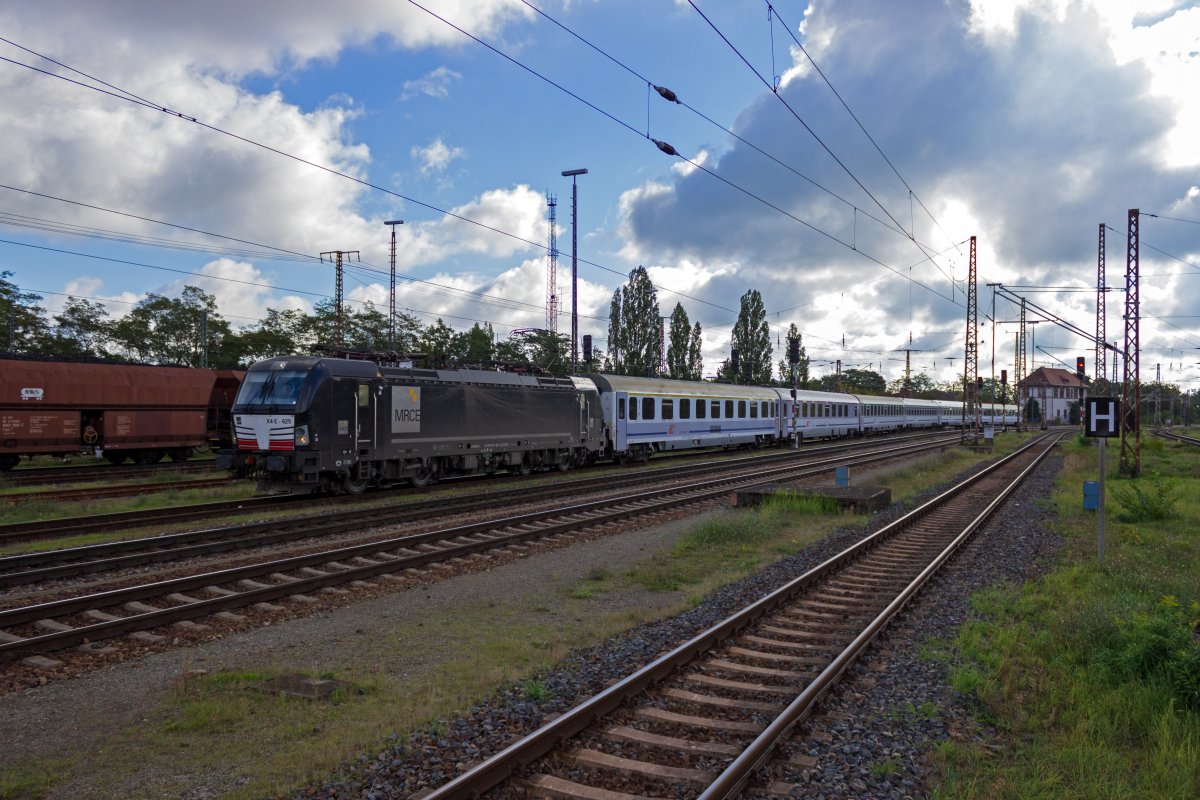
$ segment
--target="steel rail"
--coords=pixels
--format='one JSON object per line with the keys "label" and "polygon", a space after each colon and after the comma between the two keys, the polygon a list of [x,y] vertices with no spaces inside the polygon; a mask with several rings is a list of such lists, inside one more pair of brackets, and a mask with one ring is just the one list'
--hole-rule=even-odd
{"label": "steel rail", "polygon": [[[796,478],[827,472],[831,464],[867,463],[897,456],[891,451],[886,457],[876,454],[862,455],[848,462],[843,457],[820,463],[776,467],[741,476],[715,478],[684,485],[463,525],[249,565],[0,611],[0,628],[10,628],[49,618],[59,617],[246,580],[373,556],[386,560],[239,592],[235,595],[202,600],[110,621],[0,643],[0,660],[55,650],[215,613],[340,584],[492,550],[502,546],[661,511],[722,496],[733,486],[754,485],[789,474]],[[426,552],[398,557],[382,553],[445,541],[460,543]],[[946,447],[943,442],[907,446],[906,450]],[[543,527],[528,527],[541,522]]]}
{"label": "steel rail", "polygon": [[135,484],[124,484],[99,487],[68,489],[54,489],[43,491],[12,493],[0,493],[0,503],[13,504],[32,501],[51,502],[62,502],[120,497],[166,491],[184,491],[233,485],[236,481],[226,476],[216,478],[208,478]]}
{"label": "steel rail", "polygon": [[[0,588],[33,582],[199,555],[262,546],[319,535],[327,535],[378,524],[395,524],[415,521],[446,510],[447,499],[441,496],[422,500],[404,500],[395,504],[310,517],[241,524],[164,535],[0,557]],[[758,463],[756,459],[739,459],[732,461],[719,461],[634,475],[600,476],[537,486],[526,486],[453,498],[454,513],[465,513],[532,497],[546,498],[643,483],[651,479],[667,480]],[[767,457],[792,461],[827,456],[828,449]],[[913,445],[897,445],[887,452]]]}
{"label": "steel rail", "polygon": [[[722,621],[704,631],[477,765],[423,796],[423,800],[467,800],[481,795],[510,777],[515,771],[550,753],[560,743],[582,732],[595,721],[625,705],[628,701],[758,620],[832,573],[837,572],[902,529],[969,487],[1024,455],[1048,437],[1041,437],[927,502],[895,521],[825,561]],[[848,664],[847,660],[835,673],[840,674]],[[751,763],[758,763],[758,756],[754,756]]]}

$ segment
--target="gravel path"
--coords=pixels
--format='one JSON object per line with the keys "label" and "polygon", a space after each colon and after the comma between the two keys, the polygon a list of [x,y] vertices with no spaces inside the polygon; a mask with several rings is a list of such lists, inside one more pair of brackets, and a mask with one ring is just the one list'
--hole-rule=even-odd
{"label": "gravel path", "polygon": [[[774,776],[812,788],[800,796],[825,800],[922,797],[928,775],[928,752],[935,742],[951,737],[987,737],[989,732],[976,727],[965,700],[946,685],[947,664],[922,657],[921,649],[933,640],[950,638],[969,615],[969,595],[998,582],[1020,582],[1037,574],[1039,564],[1058,550],[1058,537],[1047,528],[1053,513],[1037,501],[1050,495],[1062,459],[1052,455],[878,640],[842,684],[825,699],[822,713],[805,723],[788,750],[817,757],[814,768]],[[550,698],[534,702],[513,686],[451,723],[445,732],[417,732],[406,741],[348,767],[345,774],[295,792],[294,798],[349,799],[405,798],[443,783],[467,766],[500,750],[515,737],[536,728],[548,714],[559,713],[734,611],[831,556],[862,536],[861,531],[842,531],[737,583],[726,587],[689,612],[638,627],[598,647],[574,655],[540,681],[550,690]],[[899,516],[903,510],[894,507],[872,519],[872,530]]]}

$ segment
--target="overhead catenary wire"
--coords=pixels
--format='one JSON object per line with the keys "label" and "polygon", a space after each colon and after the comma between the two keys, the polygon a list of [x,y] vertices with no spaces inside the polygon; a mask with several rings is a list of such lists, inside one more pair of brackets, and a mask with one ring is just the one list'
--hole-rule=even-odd
{"label": "overhead catenary wire", "polygon": [[[864,125],[797,37],[795,31],[782,17],[769,0],[764,0],[769,10],[774,12],[774,16],[788,33],[796,45],[804,55],[865,136],[908,191],[910,199],[915,200],[938,229],[953,243],[952,237],[948,234],[912,188]],[[958,242],[953,245],[958,249]]]}
{"label": "overhead catenary wire", "polygon": [[[689,4],[730,48],[747,67],[772,93],[825,151],[833,160],[896,226],[903,231],[903,226],[872,192],[862,182],[798,113],[779,92],[775,91],[770,81],[765,80],[759,72],[723,32],[696,4],[693,0],[688,0]],[[922,244],[917,241],[913,231],[908,231],[908,237],[928,258],[929,256]],[[948,279],[953,280],[941,267],[930,260]]]}
{"label": "overhead catenary wire", "polygon": [[[894,272],[898,275],[957,305],[952,298],[948,298],[931,288],[872,256],[860,248],[856,249],[840,238],[810,223],[709,169],[697,161],[680,153],[667,142],[650,139],[662,152],[670,156],[677,156],[695,168],[704,172],[742,193],[853,252],[857,252],[869,260]],[[457,25],[423,6],[415,0],[407,0],[410,4],[422,10],[457,31],[526,71],[583,103],[642,139],[649,137],[632,125],[603,110],[534,69],[526,65]],[[723,309],[735,314],[732,309]]]}

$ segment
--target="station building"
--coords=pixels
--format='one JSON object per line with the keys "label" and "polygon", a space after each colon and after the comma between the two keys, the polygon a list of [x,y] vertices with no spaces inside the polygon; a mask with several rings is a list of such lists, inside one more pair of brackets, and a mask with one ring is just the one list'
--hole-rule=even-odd
{"label": "station building", "polygon": [[1082,400],[1084,396],[1084,385],[1074,372],[1056,368],[1042,367],[1035,370],[1019,383],[1020,408],[1023,412],[1030,397],[1036,400],[1041,411],[1043,420],[1049,423],[1065,423],[1069,422],[1071,405]]}

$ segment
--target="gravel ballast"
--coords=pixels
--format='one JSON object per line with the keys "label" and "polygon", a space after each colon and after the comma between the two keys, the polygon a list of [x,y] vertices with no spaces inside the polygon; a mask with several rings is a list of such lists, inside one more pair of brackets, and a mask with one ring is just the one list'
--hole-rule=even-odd
{"label": "gravel ballast", "polygon": [[[77,678],[0,697],[8,740],[0,765],[47,758],[67,743],[77,764],[103,758],[106,733],[139,724],[190,670],[233,671],[271,664],[313,674],[334,671],[376,656],[373,642],[412,620],[460,610],[465,615],[500,599],[557,614],[554,600],[599,568],[618,572],[667,547],[698,521],[694,518],[571,544],[498,566],[280,624],[263,627],[186,650],[157,653]],[[819,761],[811,770],[773,776],[812,787],[811,797],[920,797],[930,744],[946,737],[986,735],[973,727],[966,704],[946,686],[944,665],[920,658],[920,645],[930,636],[950,637],[968,614],[967,595],[999,580],[1022,580],[1057,540],[1042,525],[1049,514],[1035,501],[1051,491],[1058,460],[1052,457],[880,639],[847,681],[824,701],[826,711],[801,728],[788,751],[814,753]],[[864,534],[858,529],[841,531],[743,581],[729,585],[681,615],[640,626],[601,645],[575,654],[537,681],[545,690],[532,700],[521,687],[511,687],[438,728],[397,739],[380,753],[363,754],[325,781],[288,792],[287,797],[374,798],[406,797],[447,780],[466,766],[499,750],[512,740],[749,602],[848,546]],[[228,768],[167,776],[154,766],[127,776],[120,788],[124,797],[220,797],[244,784],[235,765]],[[572,608],[597,613],[671,608],[682,601],[680,593],[605,590]],[[404,648],[404,660],[391,666],[393,678],[431,672],[456,658],[432,638]],[[82,776],[55,785],[47,797],[104,797]],[[872,531],[902,514],[895,507],[870,519]],[[871,768],[882,762],[897,765],[891,771]],[[937,713],[903,713],[908,709],[935,709]]]}

